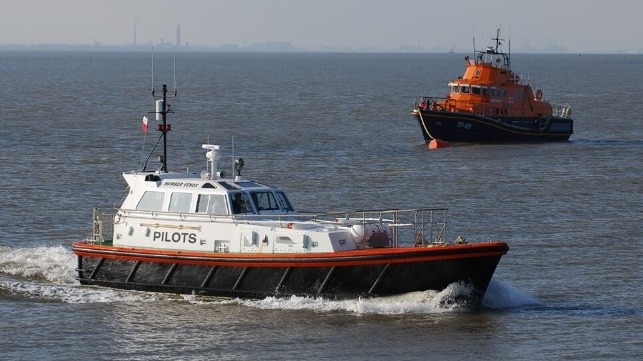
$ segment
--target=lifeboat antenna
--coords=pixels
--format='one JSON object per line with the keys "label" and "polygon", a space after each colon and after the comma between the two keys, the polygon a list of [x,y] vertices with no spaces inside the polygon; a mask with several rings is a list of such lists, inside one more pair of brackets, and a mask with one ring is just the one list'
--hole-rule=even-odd
{"label": "lifeboat antenna", "polygon": [[475,35],[475,16],[473,12],[472,13],[472,34],[473,52],[473,58],[476,59],[476,54]]}
{"label": "lifeboat antenna", "polygon": [[507,66],[510,70],[511,68],[510,62],[511,52],[511,40],[509,37],[508,44],[508,49]]}
{"label": "lifeboat antenna", "polygon": [[472,38],[473,42],[473,55],[475,59],[476,53],[475,37],[475,34]]}
{"label": "lifeboat antenna", "polygon": [[491,39],[496,41],[495,52],[497,53],[500,51],[498,51],[501,44],[501,41],[503,41],[506,39],[502,39],[499,37],[500,33],[500,28],[497,29],[497,34],[495,38],[493,38]]}

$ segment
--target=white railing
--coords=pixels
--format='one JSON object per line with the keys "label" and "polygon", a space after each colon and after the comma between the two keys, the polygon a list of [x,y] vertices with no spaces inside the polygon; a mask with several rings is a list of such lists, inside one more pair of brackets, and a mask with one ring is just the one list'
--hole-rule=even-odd
{"label": "white railing", "polygon": [[114,218],[115,212],[104,213],[101,208],[94,208],[93,212],[92,235],[89,241],[92,243],[96,243],[100,244],[112,241]]}
{"label": "white railing", "polygon": [[386,225],[391,231],[391,246],[396,247],[402,244],[428,245],[433,244],[446,244],[447,221],[446,220],[447,208],[424,208],[365,210],[293,213],[270,215],[241,214],[221,216],[197,213],[151,212],[147,211],[125,210],[120,211],[112,209],[106,212],[99,208],[94,208],[92,235],[90,242],[97,243],[112,242],[114,221],[118,222],[121,215],[126,216],[142,217],[160,220],[180,220],[188,223],[235,222],[285,228],[311,229],[317,227],[351,227],[357,225]]}
{"label": "white railing", "polygon": [[348,225],[382,224],[386,225],[392,229],[392,246],[396,247],[403,243],[412,243],[416,245],[441,244],[446,244],[446,228],[447,224],[446,219],[447,208],[413,208],[411,209],[357,210],[345,212],[334,212],[312,213],[311,216],[313,220],[320,222],[333,222],[340,225]]}
{"label": "white railing", "polygon": [[563,118],[570,118],[571,116],[571,106],[568,104],[552,104],[552,110],[553,116]]}

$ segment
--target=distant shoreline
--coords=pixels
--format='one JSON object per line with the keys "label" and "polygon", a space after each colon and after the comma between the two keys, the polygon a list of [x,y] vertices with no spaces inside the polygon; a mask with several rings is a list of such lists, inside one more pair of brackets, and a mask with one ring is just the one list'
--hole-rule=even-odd
{"label": "distant shoreline", "polygon": [[[152,45],[140,45],[136,44],[120,45],[87,44],[83,45],[57,44],[10,44],[0,45],[0,51],[86,51],[91,52],[114,51],[141,52],[148,52],[152,49],[161,52],[213,52],[267,53],[388,53],[435,53],[440,54],[444,53],[465,54],[471,53],[473,49],[456,50],[437,48],[429,49],[403,46],[396,49],[372,48],[331,48],[311,49],[295,47],[288,43],[275,42],[277,43],[261,43],[242,46],[231,44],[219,46],[184,46],[175,48],[173,44],[167,43]],[[611,52],[571,52],[561,48],[554,49],[540,49],[516,50],[512,54],[551,54],[572,55],[593,54],[616,55],[632,55],[643,54],[643,49]]]}

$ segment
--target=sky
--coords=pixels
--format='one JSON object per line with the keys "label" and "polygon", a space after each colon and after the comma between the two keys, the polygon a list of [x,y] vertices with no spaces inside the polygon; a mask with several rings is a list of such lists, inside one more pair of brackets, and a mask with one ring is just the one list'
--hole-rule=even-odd
{"label": "sky", "polygon": [[7,0],[0,0],[0,45],[75,44],[125,45],[134,43],[134,33],[138,45],[166,42],[175,43],[177,24],[181,29],[181,43],[194,47],[218,47],[229,44],[245,47],[258,43],[284,42],[303,50],[373,50],[394,51],[404,48],[438,50],[471,51],[474,39],[478,48],[489,45],[497,27],[502,29],[502,38],[511,39],[511,51],[543,51],[555,49],[571,52],[643,52],[643,1],[639,0],[391,0]]}

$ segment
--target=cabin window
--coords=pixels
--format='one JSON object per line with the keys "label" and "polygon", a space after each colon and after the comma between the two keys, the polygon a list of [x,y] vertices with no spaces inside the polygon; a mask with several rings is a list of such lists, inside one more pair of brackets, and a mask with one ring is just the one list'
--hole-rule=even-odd
{"label": "cabin window", "polygon": [[164,192],[152,191],[146,191],[141,198],[139,202],[136,207],[137,210],[150,211],[161,211],[163,206],[164,198]]}
{"label": "cabin window", "polygon": [[481,87],[482,95],[487,96],[488,94],[488,88],[486,87]]}
{"label": "cabin window", "polygon": [[226,189],[229,190],[235,190],[239,188],[235,186],[226,182],[220,181],[222,182],[217,182]]}
{"label": "cabin window", "polygon": [[254,213],[251,202],[246,193],[242,192],[235,192],[230,194],[232,210],[233,214],[248,213]]}
{"label": "cabin window", "polygon": [[481,87],[479,86],[471,86],[471,93],[475,95],[480,95],[481,93]]}
{"label": "cabin window", "polygon": [[470,89],[468,85],[462,85],[460,88],[461,93],[467,93],[467,95],[470,91]]}
{"label": "cabin window", "polygon": [[210,194],[199,194],[197,200],[197,204],[196,213],[206,213],[214,215],[224,215],[228,214],[224,195]]}
{"label": "cabin window", "polygon": [[170,198],[170,202],[168,210],[171,212],[182,212],[182,213],[190,211],[190,206],[192,198],[192,194],[190,193],[173,192]]}
{"label": "cabin window", "polygon": [[251,196],[258,211],[271,210],[279,210],[279,206],[272,192],[268,191],[263,191],[261,192],[251,192]]}
{"label": "cabin window", "polygon": [[507,97],[507,90],[505,89],[501,89],[491,88],[491,96],[500,97]]}
{"label": "cabin window", "polygon": [[285,193],[278,191],[280,192],[276,192],[276,194],[277,200],[281,208],[282,209],[286,211],[293,211],[293,208],[290,203],[285,194]]}
{"label": "cabin window", "polygon": [[241,182],[235,182],[235,184],[236,184],[243,188],[247,188],[260,187],[261,185],[254,182],[248,181],[245,181]]}
{"label": "cabin window", "polygon": [[453,85],[452,88],[452,93],[459,93],[459,86],[457,85]]}

